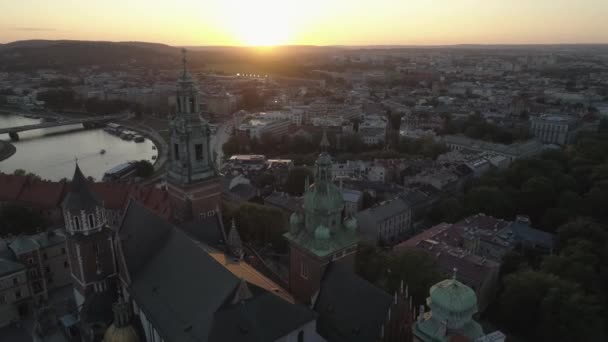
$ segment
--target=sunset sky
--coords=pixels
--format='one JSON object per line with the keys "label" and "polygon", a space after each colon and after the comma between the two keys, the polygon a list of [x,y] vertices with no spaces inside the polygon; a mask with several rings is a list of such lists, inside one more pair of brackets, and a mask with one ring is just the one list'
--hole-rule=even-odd
{"label": "sunset sky", "polygon": [[302,0],[298,1],[286,0],[105,0],[101,1],[63,0],[0,0],[0,43],[26,39],[67,39],[158,42],[174,45],[265,45],[288,44],[337,45],[371,45],[404,44],[419,45],[480,43],[608,43],[608,0]]}

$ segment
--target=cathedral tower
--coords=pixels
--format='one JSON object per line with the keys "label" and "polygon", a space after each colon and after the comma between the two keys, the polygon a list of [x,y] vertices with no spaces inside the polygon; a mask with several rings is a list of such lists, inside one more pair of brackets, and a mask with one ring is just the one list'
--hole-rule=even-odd
{"label": "cathedral tower", "polygon": [[323,274],[328,264],[332,262],[340,263],[354,270],[354,259],[357,247],[357,220],[351,217],[345,218],[343,214],[344,202],[340,190],[332,183],[332,159],[325,150],[328,144],[325,131],[321,146],[323,150],[316,161],[314,174],[315,178],[314,184],[309,186],[307,181],[304,197],[304,213],[293,213],[290,219],[290,231],[284,235],[290,244],[290,272],[289,283],[290,289],[295,298],[304,303],[309,303],[314,295],[318,292]]}
{"label": "cathedral tower", "polygon": [[91,190],[85,177],[82,173],[77,164],[69,189],[62,203],[62,207],[67,235],[66,245],[71,274],[74,287],[74,294],[78,307],[82,304],[87,296],[94,292],[105,292],[111,284],[111,279],[116,275],[115,258],[112,241],[112,232],[107,223],[106,212],[101,202]]}
{"label": "cathedral tower", "polygon": [[171,136],[167,177],[167,186],[175,219],[179,221],[186,221],[202,215],[212,214],[219,206],[221,202],[221,192],[218,175],[214,165],[210,144],[210,129],[207,121],[200,116],[200,103],[198,91],[190,74],[187,69],[185,51],[183,49],[183,70],[177,86],[176,102],[177,108],[175,117],[170,124]]}

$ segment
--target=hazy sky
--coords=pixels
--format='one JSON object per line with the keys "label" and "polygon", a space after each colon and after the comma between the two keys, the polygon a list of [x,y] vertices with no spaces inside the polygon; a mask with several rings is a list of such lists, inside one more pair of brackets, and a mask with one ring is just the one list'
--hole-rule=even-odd
{"label": "hazy sky", "polygon": [[71,39],[124,41],[129,40],[158,42],[176,45],[258,45],[279,44],[352,45],[375,44],[449,44],[472,43],[608,43],[608,0],[297,0],[101,0],[0,0],[0,42],[28,39]]}

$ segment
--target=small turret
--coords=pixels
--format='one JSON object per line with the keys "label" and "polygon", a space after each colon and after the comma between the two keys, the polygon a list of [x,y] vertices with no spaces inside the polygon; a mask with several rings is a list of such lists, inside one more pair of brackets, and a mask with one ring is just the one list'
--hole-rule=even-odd
{"label": "small turret", "polygon": [[235,221],[236,220],[232,219],[232,226],[228,236],[228,240],[227,243],[231,254],[235,257],[239,259],[243,257],[244,252],[243,251],[242,241],[236,227]]}

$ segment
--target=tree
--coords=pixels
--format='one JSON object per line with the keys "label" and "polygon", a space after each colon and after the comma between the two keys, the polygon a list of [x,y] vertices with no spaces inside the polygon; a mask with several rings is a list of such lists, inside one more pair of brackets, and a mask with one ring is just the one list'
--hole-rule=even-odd
{"label": "tree", "polygon": [[389,260],[389,270],[386,285],[386,290],[390,293],[394,293],[399,287],[402,280],[409,288],[410,294],[418,305],[424,303],[425,299],[428,295],[430,287],[444,278],[439,269],[435,260],[430,255],[423,251],[415,250],[407,250],[398,253],[392,254]]}
{"label": "tree", "polygon": [[238,140],[237,136],[233,135],[222,145],[222,150],[225,156],[231,156],[240,153],[241,148]]}
{"label": "tree", "polygon": [[290,194],[295,196],[299,196],[303,194],[305,184],[307,177],[310,184],[314,183],[314,177],[310,169],[305,167],[295,167],[290,170],[286,181],[285,188],[286,192]]}
{"label": "tree", "polygon": [[276,178],[272,173],[268,172],[263,172],[255,176],[254,181],[255,185],[260,188],[265,188],[265,187],[274,185],[276,181]]}
{"label": "tree", "polygon": [[50,90],[39,92],[37,95],[37,99],[45,102],[46,106],[54,110],[61,110],[73,107],[78,105],[75,92],[71,89],[50,89]]}
{"label": "tree", "polygon": [[136,162],[136,173],[135,173],[137,177],[147,178],[151,176],[154,172],[154,167],[150,161],[146,160],[141,160]]}
{"label": "tree", "polygon": [[355,266],[357,274],[368,281],[376,284],[381,283],[386,275],[386,270],[388,266],[388,253],[380,248],[374,243],[366,241],[359,243],[357,250]]}
{"label": "tree", "polygon": [[250,203],[245,203],[237,207],[225,211],[226,219],[224,220],[225,224],[233,218],[235,219],[236,226],[243,241],[262,247],[270,247],[274,252],[283,253],[287,251],[287,244],[282,235],[285,231],[287,222],[285,217],[279,210],[261,205]]}
{"label": "tree", "polygon": [[42,178],[38,175],[30,172],[26,172],[25,170],[21,169],[16,169],[15,171],[14,169],[13,175],[20,176],[25,176],[29,178],[36,179],[40,180]]}
{"label": "tree", "polygon": [[46,227],[48,223],[46,221],[40,214],[40,213],[29,208],[15,204],[10,203],[0,207],[0,237],[3,237],[9,234],[15,235],[24,234],[33,234]]}
{"label": "tree", "polygon": [[260,95],[255,87],[247,87],[241,91],[242,99],[240,106],[243,110],[252,111],[258,110],[263,108],[264,102]]}
{"label": "tree", "polygon": [[429,288],[443,278],[434,259],[423,251],[413,250],[408,250],[395,253],[384,250],[372,243],[368,242],[359,244],[356,259],[356,271],[362,278],[383,288],[387,292],[392,293],[399,289],[402,281],[408,287],[410,294],[418,304],[422,304],[424,300],[428,295]]}
{"label": "tree", "polygon": [[451,197],[442,200],[437,204],[433,207],[429,215],[432,220],[437,223],[442,222],[455,222],[465,215],[463,215],[465,209],[462,204],[462,201],[463,200]]}
{"label": "tree", "polygon": [[525,270],[506,276],[504,283],[505,289],[499,299],[499,314],[502,325],[516,333],[533,339],[547,341],[600,341],[603,334],[601,326],[601,308],[595,298],[584,294],[576,284],[563,280],[556,276],[541,272],[529,270]]}

